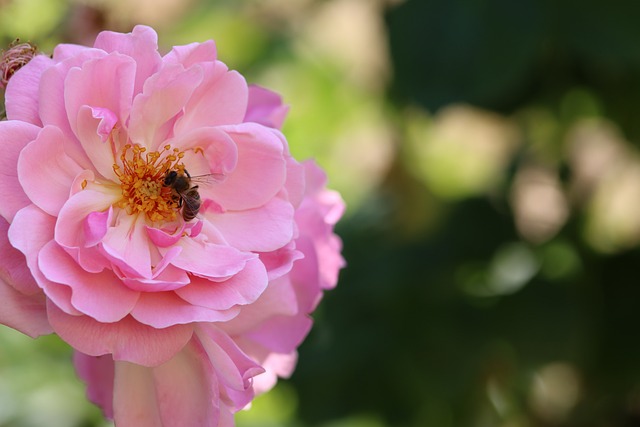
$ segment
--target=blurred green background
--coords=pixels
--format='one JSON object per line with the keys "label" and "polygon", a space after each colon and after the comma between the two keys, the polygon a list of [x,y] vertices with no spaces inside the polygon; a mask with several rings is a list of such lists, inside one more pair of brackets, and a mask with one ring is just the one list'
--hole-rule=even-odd
{"label": "blurred green background", "polygon": [[[90,43],[101,28],[128,31],[138,22],[156,27],[163,47],[214,38],[222,60],[254,82],[281,92],[292,110],[284,128],[296,158],[316,157],[347,202],[348,212],[338,228],[348,266],[315,314],[316,325],[301,349],[297,372],[236,417],[239,427],[429,427],[640,426],[640,347],[636,325],[640,303],[640,214],[640,2],[630,0],[569,2],[560,0],[245,0],[111,0],[0,0],[0,37],[4,46],[17,37],[34,42],[45,52],[60,42]],[[72,371],[69,348],[53,336],[33,341],[7,328],[0,328],[0,426],[109,426],[83,397],[84,389]]]}

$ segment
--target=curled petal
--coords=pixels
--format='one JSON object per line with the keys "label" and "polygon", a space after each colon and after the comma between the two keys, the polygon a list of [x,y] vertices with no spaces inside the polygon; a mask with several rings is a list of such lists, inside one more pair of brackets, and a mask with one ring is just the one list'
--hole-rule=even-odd
{"label": "curled petal", "polygon": [[113,208],[110,206],[108,210],[101,212],[92,212],[87,215],[84,221],[83,226],[85,241],[85,247],[91,247],[97,245],[107,233],[110,222],[111,223],[113,212]]}
{"label": "curled petal", "polygon": [[143,215],[130,215],[121,210],[117,214],[114,225],[110,227],[102,241],[102,247],[105,253],[109,258],[123,273],[125,277],[131,277],[152,278],[153,275],[151,263],[152,256],[151,252],[152,248],[145,230],[145,220]]}
{"label": "curled petal", "polygon": [[247,107],[248,95],[248,88],[244,77],[235,71],[229,71],[225,64],[219,62],[213,63],[202,63],[198,66],[202,68],[205,77],[185,107],[184,116],[177,121],[175,131],[176,135],[184,133],[191,129],[202,127],[237,124],[242,122]]}
{"label": "curled petal", "polygon": [[18,121],[2,121],[0,124],[0,144],[2,148],[2,156],[0,156],[0,169],[2,172],[2,179],[0,179],[0,192],[3,196],[0,206],[0,215],[8,221],[11,221],[18,210],[30,204],[31,202],[20,186],[17,168],[18,159],[23,148],[37,137],[40,128],[31,124]]}
{"label": "curled petal", "polygon": [[47,311],[50,324],[58,335],[77,350],[92,356],[99,356],[112,353],[114,360],[126,361],[148,367],[157,366],[166,362],[184,347],[191,337],[193,332],[192,325],[175,325],[167,328],[159,329],[140,323],[129,316],[115,323],[101,323],[85,315],[75,316],[66,314],[50,301],[47,301]]}
{"label": "curled petal", "polygon": [[117,182],[118,180],[114,172],[113,167],[115,161],[114,156],[115,148],[113,145],[113,141],[109,138],[118,120],[114,112],[106,108],[92,107],[84,105],[79,108],[78,113],[76,127],[76,133],[83,147],[85,152],[91,161],[95,171],[110,181]]}
{"label": "curled petal", "polygon": [[3,302],[0,305],[0,324],[6,325],[34,338],[38,336],[51,333],[52,329],[48,322],[46,309],[45,298],[43,294],[25,295],[19,292],[14,288],[6,283],[4,279],[0,277],[0,300]]}
{"label": "curled petal", "polygon": [[[87,135],[79,135],[78,126],[83,123],[78,121],[85,118],[79,116],[80,109],[84,106],[106,109],[114,113],[121,123],[125,122],[129,115],[133,95],[136,66],[135,62],[128,56],[113,53],[103,57],[92,59],[85,62],[79,67],[75,67],[69,70],[65,79],[64,97],[66,109],[71,128],[79,139]],[[88,153],[86,143],[80,139]]]}
{"label": "curled petal", "polygon": [[[85,219],[91,214],[95,212],[104,212],[109,210],[109,208],[121,198],[121,194],[114,192],[109,192],[99,191],[87,188],[71,196],[60,210],[55,226],[55,240],[61,245],[66,248],[79,247],[83,247],[88,243],[84,233],[85,229]],[[89,238],[89,242],[94,243],[96,235],[92,234]]]}
{"label": "curled petal", "polygon": [[142,293],[140,299],[131,314],[134,318],[142,323],[158,328],[164,328],[172,325],[181,324],[186,324],[194,322],[224,322],[236,316],[239,311],[237,308],[223,311],[214,310],[197,305],[191,304],[180,298],[173,292],[152,292]]}
{"label": "curled petal", "polygon": [[182,110],[185,104],[203,77],[201,68],[193,68],[186,70],[180,65],[171,65],[163,67],[160,71],[145,82],[143,93],[134,99],[129,126],[131,140],[139,144],[155,150],[160,146],[171,133],[173,121]]}
{"label": "curled petal", "polygon": [[248,260],[241,271],[226,280],[218,282],[214,282],[204,279],[194,278],[189,285],[176,290],[176,293],[182,298],[192,304],[201,306],[216,310],[226,310],[237,305],[245,305],[254,302],[264,291],[268,284],[266,271],[262,263],[257,259]]}
{"label": "curled petal", "polygon": [[[206,218],[210,220],[224,237],[228,244],[241,250],[267,252],[276,250],[284,246],[292,240],[294,232],[294,209],[288,201],[275,197],[260,208],[238,211],[230,211],[220,214],[213,212],[204,214]],[[255,232],[249,230],[260,230]]]}
{"label": "curled petal", "polygon": [[56,216],[69,197],[75,176],[82,171],[81,167],[64,152],[63,135],[59,130],[53,127],[47,126],[40,133],[36,139],[30,143],[22,150],[18,162],[18,173],[21,185],[29,199],[44,211],[51,215]]}
{"label": "curled petal", "polygon": [[282,142],[274,131],[253,123],[248,123],[237,126],[222,127],[235,142],[238,148],[238,160],[236,168],[226,178],[222,184],[208,186],[201,189],[201,197],[213,199],[226,210],[244,210],[258,207],[263,205],[271,199],[282,189],[286,179],[286,163],[284,157]]}
{"label": "curled petal", "polygon": [[248,404],[253,397],[253,391],[251,387],[253,377],[264,372],[263,368],[245,354],[229,336],[211,324],[200,324],[196,330],[196,334],[211,363],[216,368],[221,386],[225,387],[227,396],[233,401],[235,411],[240,410]]}
{"label": "curled petal", "polygon": [[48,280],[68,286],[72,291],[71,302],[76,309],[98,321],[112,323],[120,320],[132,311],[139,297],[139,293],[128,289],[109,269],[99,273],[91,273],[84,270],[54,241],[50,241],[39,253],[39,266],[42,272]]}
{"label": "curled petal", "polygon": [[248,93],[249,97],[247,110],[243,122],[255,122],[273,128],[280,129],[288,112],[289,107],[283,104],[281,96],[274,92],[257,85],[250,85]]}
{"label": "curled petal", "polygon": [[178,244],[182,247],[182,252],[171,262],[175,266],[196,275],[214,280],[226,278],[235,274],[242,270],[248,261],[257,257],[253,254],[242,252],[235,248],[230,246],[210,243],[202,239],[183,238]]}
{"label": "curled petal", "polygon": [[134,91],[134,95],[140,93],[146,80],[159,69],[162,61],[158,48],[157,34],[153,29],[147,26],[136,25],[131,33],[125,34],[107,31],[103,31],[97,37],[93,47],[109,52],[115,52],[132,57],[136,63],[136,70]]}
{"label": "curled petal", "polygon": [[215,43],[212,39],[202,43],[193,43],[181,46],[174,46],[171,51],[164,56],[163,62],[168,63],[175,63],[182,64],[184,68],[188,68],[196,64],[203,62],[215,62],[217,54]]}
{"label": "curled petal", "polygon": [[33,295],[39,292],[40,289],[35,281],[28,268],[24,254],[12,246],[8,239],[8,233],[9,225],[6,220],[0,218],[0,259],[4,262],[0,266],[0,280],[9,285],[19,292],[26,295]]}

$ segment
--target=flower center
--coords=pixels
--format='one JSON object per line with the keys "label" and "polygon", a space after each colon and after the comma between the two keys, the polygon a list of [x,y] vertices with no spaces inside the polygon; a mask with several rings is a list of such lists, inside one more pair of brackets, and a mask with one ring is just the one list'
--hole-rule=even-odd
{"label": "flower center", "polygon": [[184,165],[180,162],[185,153],[166,144],[161,151],[146,152],[146,148],[136,145],[126,144],[120,157],[122,165],[114,164],[112,169],[121,181],[122,199],[115,205],[126,210],[128,214],[135,214],[144,213],[150,221],[155,222],[172,221],[176,219],[179,208],[178,203],[172,195],[171,189],[163,184],[168,171],[173,170],[184,173]]}

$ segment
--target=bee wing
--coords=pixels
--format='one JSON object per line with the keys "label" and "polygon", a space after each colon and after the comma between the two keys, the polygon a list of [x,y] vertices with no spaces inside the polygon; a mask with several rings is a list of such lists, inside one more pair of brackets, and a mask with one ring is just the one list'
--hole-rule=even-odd
{"label": "bee wing", "polygon": [[198,211],[201,205],[201,202],[199,198],[199,195],[196,191],[194,196],[192,193],[187,192],[185,193],[181,193],[180,195],[184,204],[185,204],[190,211]]}
{"label": "bee wing", "polygon": [[219,183],[224,182],[227,178],[225,174],[219,173],[213,173],[209,174],[205,174],[190,177],[192,184],[203,185],[201,184],[207,185],[215,183]]}

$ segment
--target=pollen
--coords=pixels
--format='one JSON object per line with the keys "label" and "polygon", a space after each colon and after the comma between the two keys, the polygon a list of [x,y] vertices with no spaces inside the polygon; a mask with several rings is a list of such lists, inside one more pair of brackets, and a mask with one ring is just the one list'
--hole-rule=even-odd
{"label": "pollen", "polygon": [[147,152],[146,148],[136,145],[126,144],[120,156],[120,164],[113,164],[113,170],[121,182],[122,198],[115,205],[126,210],[128,214],[145,214],[148,220],[155,223],[175,220],[179,209],[178,204],[170,188],[164,185],[164,180],[168,171],[173,170],[184,172],[184,166],[181,162],[185,153],[176,148],[172,149],[170,145],[165,145],[161,151]]}

